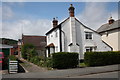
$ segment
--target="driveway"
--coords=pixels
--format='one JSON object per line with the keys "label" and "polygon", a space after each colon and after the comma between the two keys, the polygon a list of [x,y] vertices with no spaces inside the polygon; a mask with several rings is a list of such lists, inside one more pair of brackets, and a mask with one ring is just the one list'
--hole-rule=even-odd
{"label": "driveway", "polygon": [[21,58],[19,62],[22,67],[23,67],[26,72],[44,72],[48,71],[47,68],[44,68],[36,65],[32,63],[25,60],[26,59]]}

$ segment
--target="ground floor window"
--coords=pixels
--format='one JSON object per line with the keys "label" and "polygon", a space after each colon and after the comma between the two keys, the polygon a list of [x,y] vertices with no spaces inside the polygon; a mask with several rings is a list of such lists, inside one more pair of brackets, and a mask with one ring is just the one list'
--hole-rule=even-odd
{"label": "ground floor window", "polygon": [[86,52],[92,52],[93,51],[93,47],[86,47]]}

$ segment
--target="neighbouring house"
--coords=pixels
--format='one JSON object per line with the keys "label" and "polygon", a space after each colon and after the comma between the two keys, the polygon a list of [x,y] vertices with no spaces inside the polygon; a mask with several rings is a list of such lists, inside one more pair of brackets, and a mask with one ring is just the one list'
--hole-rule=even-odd
{"label": "neighbouring house", "polygon": [[44,56],[45,58],[46,54],[46,48],[45,50],[46,44],[46,36],[38,36],[26,35],[22,35],[22,45],[27,44],[33,44],[34,45],[39,56]]}
{"label": "neighbouring house", "polygon": [[0,52],[4,52],[4,56],[7,57],[10,55],[12,55],[13,50],[13,46],[2,44],[0,44]]}
{"label": "neighbouring house", "polygon": [[16,45],[10,45],[14,47],[11,49],[11,55],[15,55],[18,54],[18,46]]}
{"label": "neighbouring house", "polygon": [[47,44],[46,49],[47,53],[47,57],[49,57],[52,53],[57,52],[75,52],[79,53],[79,59],[84,59],[84,52],[91,51],[110,51],[112,50],[111,47],[104,42],[102,41],[101,36],[100,34],[99,34],[95,31],[88,27],[87,27],[83,24],[76,18],[75,19],[74,12],[75,9],[72,4],[71,5],[68,10],[69,10],[69,17],[62,22],[58,25],[58,19],[57,21],[54,17],[53,22],[53,28],[46,33],[47,39]]}
{"label": "neighbouring house", "polygon": [[116,20],[112,19],[112,16],[108,21],[108,23],[102,25],[97,31],[102,37],[102,40],[112,47],[113,49],[113,51],[120,51],[120,41],[119,43],[120,39],[120,19],[115,21]]}
{"label": "neighbouring house", "polygon": [[17,48],[18,48],[17,42],[19,41],[11,39],[5,38],[0,38],[0,44],[6,45],[13,46],[13,48],[11,48],[11,55],[13,55],[17,54],[18,50]]}

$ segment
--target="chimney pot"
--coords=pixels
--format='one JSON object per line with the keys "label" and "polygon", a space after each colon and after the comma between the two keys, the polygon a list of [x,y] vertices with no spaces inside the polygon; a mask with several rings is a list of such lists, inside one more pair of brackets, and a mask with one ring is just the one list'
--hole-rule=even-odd
{"label": "chimney pot", "polygon": [[115,23],[113,22],[116,20],[112,19],[112,18],[111,16],[108,22],[109,22],[109,24]]}
{"label": "chimney pot", "polygon": [[69,10],[69,15],[70,17],[74,17],[74,11],[75,9],[71,3],[70,6],[68,10]]}
{"label": "chimney pot", "polygon": [[53,21],[53,28],[55,28],[58,24],[58,19],[57,21],[54,17],[52,23]]}

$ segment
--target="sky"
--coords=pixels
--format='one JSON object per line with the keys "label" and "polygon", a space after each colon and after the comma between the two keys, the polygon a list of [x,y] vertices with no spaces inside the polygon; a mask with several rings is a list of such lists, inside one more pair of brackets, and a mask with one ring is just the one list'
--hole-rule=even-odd
{"label": "sky", "polygon": [[108,22],[109,17],[113,16],[113,19],[117,20],[118,18],[118,2],[2,2],[2,4],[0,4],[0,13],[2,13],[2,22],[0,22],[0,26],[2,26],[2,32],[0,32],[1,37],[13,39],[17,40],[17,39],[21,38],[22,33],[25,35],[33,35],[44,36],[46,32],[50,30],[52,27],[52,21],[54,17],[59,17],[57,18],[59,23],[63,21],[64,20],[69,17],[69,13],[68,9],[71,3],[75,8],[75,17],[86,26],[92,29],[96,30],[102,25]]}

